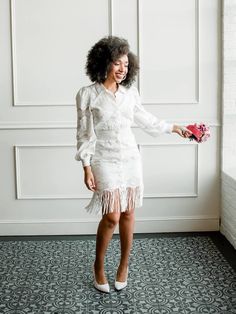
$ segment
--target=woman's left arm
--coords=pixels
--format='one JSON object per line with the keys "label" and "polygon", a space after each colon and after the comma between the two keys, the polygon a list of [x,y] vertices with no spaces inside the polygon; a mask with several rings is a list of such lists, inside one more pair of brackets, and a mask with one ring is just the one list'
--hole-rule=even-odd
{"label": "woman's left arm", "polygon": [[133,87],[135,97],[134,118],[134,122],[147,133],[154,137],[164,133],[176,133],[182,137],[187,137],[191,136],[192,133],[183,126],[175,125],[177,124],[168,123],[164,120],[159,120],[156,116],[149,112],[145,109],[141,102],[141,99],[137,89]]}

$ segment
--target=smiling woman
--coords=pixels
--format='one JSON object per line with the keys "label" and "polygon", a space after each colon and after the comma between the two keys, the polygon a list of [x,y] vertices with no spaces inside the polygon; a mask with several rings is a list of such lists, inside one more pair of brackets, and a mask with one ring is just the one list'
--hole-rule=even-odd
{"label": "smiling woman", "polygon": [[[86,68],[86,72],[92,82],[104,83],[105,82],[110,71],[112,66],[118,67],[118,64],[123,61],[127,68],[126,73],[126,77],[123,76],[119,81],[120,84],[124,86],[130,87],[135,80],[137,74],[139,69],[138,59],[129,49],[129,45],[127,40],[117,37],[113,36],[109,36],[98,41],[91,49],[88,54]],[[124,60],[119,60],[124,58]],[[115,69],[119,71],[118,68]]]}
{"label": "smiling woman", "polygon": [[98,225],[96,248],[96,259],[93,267],[94,275],[94,287],[101,291],[110,292],[104,272],[104,259],[106,250],[115,228],[119,222],[119,226],[121,245],[121,257],[115,284],[116,290],[121,290],[127,285],[128,261],[133,238],[134,216],[134,208],[142,206],[143,194],[143,181],[141,157],[131,127],[134,122],[152,136],[157,136],[162,133],[170,133],[175,132],[184,137],[189,137],[191,132],[182,127],[165,122],[145,110],[141,103],[140,97],[136,88],[131,86],[139,69],[137,58],[129,49],[128,42],[124,39],[110,36],[102,39],[93,46],[88,54],[86,69],[89,77],[94,84],[81,88],[76,96],[78,121],[77,128],[77,150],[76,159],[82,161],[84,169],[84,181],[88,189],[93,191],[93,196],[86,208],[89,212],[102,213],[102,219]]}
{"label": "smiling woman", "polygon": [[114,81],[117,83],[115,87],[115,93],[118,89],[118,84],[119,84],[126,79],[126,76],[128,72],[128,64],[129,64],[127,55],[122,55],[116,61],[112,62],[108,73],[107,76],[106,82],[104,82],[104,86],[108,86]]}

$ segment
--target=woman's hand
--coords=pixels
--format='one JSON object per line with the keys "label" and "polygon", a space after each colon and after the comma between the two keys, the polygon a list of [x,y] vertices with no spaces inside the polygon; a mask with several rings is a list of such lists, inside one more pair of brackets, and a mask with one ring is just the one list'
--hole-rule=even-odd
{"label": "woman's hand", "polygon": [[184,126],[174,125],[173,128],[172,132],[175,133],[176,133],[182,137],[187,138],[189,138],[192,134],[192,132],[185,127]]}
{"label": "woman's hand", "polygon": [[96,189],[95,180],[90,166],[85,166],[84,169],[84,182],[88,189],[94,192]]}

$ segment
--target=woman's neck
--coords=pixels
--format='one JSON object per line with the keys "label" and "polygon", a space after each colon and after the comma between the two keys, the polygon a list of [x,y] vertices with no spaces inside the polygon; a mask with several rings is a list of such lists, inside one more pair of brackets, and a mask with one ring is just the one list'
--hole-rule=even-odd
{"label": "woman's neck", "polygon": [[103,84],[107,90],[111,91],[112,93],[116,93],[116,92],[118,89],[118,83],[114,81],[111,81],[107,79],[108,80],[105,80]]}

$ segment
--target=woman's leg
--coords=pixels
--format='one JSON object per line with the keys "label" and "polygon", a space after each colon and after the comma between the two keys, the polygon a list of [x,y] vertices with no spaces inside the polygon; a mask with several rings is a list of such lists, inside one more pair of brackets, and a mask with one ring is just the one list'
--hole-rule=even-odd
{"label": "woman's leg", "polygon": [[127,277],[127,269],[129,260],[129,256],[132,245],[133,240],[134,220],[134,209],[121,213],[119,224],[119,229],[121,248],[121,257],[119,267],[118,267],[116,280],[122,282],[126,281]]}
{"label": "woman's leg", "polygon": [[120,217],[120,213],[118,212],[112,212],[114,213],[104,214],[99,224],[97,232],[96,241],[96,257],[94,265],[96,276],[96,281],[100,284],[104,284],[107,282],[104,271],[104,260],[106,251],[109,243],[111,239],[116,226],[118,224]]}

